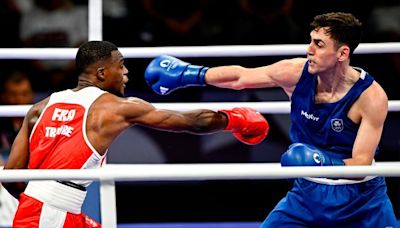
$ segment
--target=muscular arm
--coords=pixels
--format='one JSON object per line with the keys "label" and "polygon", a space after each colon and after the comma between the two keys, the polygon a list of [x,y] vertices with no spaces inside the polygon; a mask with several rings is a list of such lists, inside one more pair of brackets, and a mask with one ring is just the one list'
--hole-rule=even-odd
{"label": "muscular arm", "polygon": [[[17,135],[14,141],[11,149],[9,158],[4,168],[5,169],[27,169],[29,162],[29,139],[30,133],[35,123],[39,116],[41,111],[47,102],[49,100],[47,99],[33,106],[28,112],[25,117],[22,126]],[[13,183],[1,183],[15,198],[19,198],[20,193],[24,191],[26,184],[25,182],[19,182]]]}
{"label": "muscular arm", "polygon": [[206,134],[221,130],[227,125],[227,119],[224,114],[205,109],[183,112],[161,109],[156,109],[154,106],[147,102],[138,98],[129,98],[124,101],[125,105],[121,106],[121,113],[129,113],[126,117],[126,121],[130,124],[137,124],[161,130],[175,132],[187,132],[197,134]]}
{"label": "muscular arm", "polygon": [[90,141],[99,153],[103,154],[115,138],[124,130],[134,125],[140,125],[160,130],[174,132],[187,132],[197,134],[205,134],[210,133],[224,129],[227,125],[228,120],[224,114],[208,110],[198,110],[187,112],[182,112],[167,110],[157,109],[151,104],[139,98],[123,98],[117,97],[111,94],[104,94],[92,106],[88,116],[87,125],[87,134]]}
{"label": "muscular arm", "polygon": [[12,146],[9,158],[4,168],[5,169],[24,169],[28,168],[29,158],[29,133],[27,121],[26,117],[23,122],[22,126],[17,135]]}
{"label": "muscular arm", "polygon": [[[29,161],[29,135],[26,118],[25,119],[21,129],[16,137],[12,146],[10,155],[8,160],[4,168],[5,169],[27,169]],[[17,199],[19,199],[19,195],[23,192],[26,186],[26,182],[5,182],[1,184],[7,189],[7,191]]]}
{"label": "muscular arm", "polygon": [[372,163],[375,153],[375,151],[379,143],[382,133],[384,123],[388,110],[388,99],[383,89],[375,82],[359,97],[357,110],[359,110],[361,116],[360,125],[353,148],[352,154],[352,158],[344,160],[346,165],[369,165]]}
{"label": "muscular arm", "polygon": [[304,58],[296,58],[294,59],[289,59],[280,61],[270,65],[256,68],[246,68],[239,66],[225,66],[210,68],[207,72],[205,78],[206,83],[217,87],[234,89],[238,90],[248,88],[282,87],[289,96],[290,97],[301,75],[302,70],[306,61]]}

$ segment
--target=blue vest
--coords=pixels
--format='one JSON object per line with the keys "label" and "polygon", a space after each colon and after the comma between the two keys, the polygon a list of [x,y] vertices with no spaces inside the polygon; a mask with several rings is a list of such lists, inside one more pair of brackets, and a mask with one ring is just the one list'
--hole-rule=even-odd
{"label": "blue vest", "polygon": [[362,92],[370,86],[374,80],[373,77],[361,69],[361,76],[343,98],[336,102],[315,104],[315,97],[317,85],[317,76],[313,75],[308,72],[308,63],[306,63],[299,81],[296,86],[291,98],[291,120],[290,137],[293,143],[305,143],[313,145],[321,149],[331,152],[330,156],[342,159],[350,158],[352,155],[352,150],[359,126],[359,124],[355,124],[347,115],[354,102],[358,99]]}

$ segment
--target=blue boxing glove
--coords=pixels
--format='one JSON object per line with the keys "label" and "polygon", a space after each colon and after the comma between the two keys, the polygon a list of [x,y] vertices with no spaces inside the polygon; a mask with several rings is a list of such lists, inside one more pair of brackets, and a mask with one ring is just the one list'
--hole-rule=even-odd
{"label": "blue boxing glove", "polygon": [[152,88],[155,93],[162,95],[167,95],[173,91],[177,89],[189,86],[202,86],[206,85],[205,80],[205,75],[208,67],[192,65],[188,63],[171,56],[165,55],[160,55],[151,61],[147,67],[145,71],[145,79],[148,85]]}
{"label": "blue boxing glove", "polygon": [[333,158],[329,156],[321,150],[313,146],[307,144],[299,143],[293,143],[288,149],[281,157],[281,165],[284,166],[332,166],[345,165],[343,160],[337,158]]}

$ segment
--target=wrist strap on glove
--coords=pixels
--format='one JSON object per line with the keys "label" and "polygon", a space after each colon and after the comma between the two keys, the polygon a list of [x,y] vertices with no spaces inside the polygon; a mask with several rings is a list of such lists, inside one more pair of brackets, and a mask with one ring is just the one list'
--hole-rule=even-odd
{"label": "wrist strap on glove", "polygon": [[182,81],[181,81],[183,85],[189,86],[191,85],[204,86],[206,85],[205,80],[205,76],[206,72],[209,68],[208,67],[193,65],[188,65],[183,74]]}

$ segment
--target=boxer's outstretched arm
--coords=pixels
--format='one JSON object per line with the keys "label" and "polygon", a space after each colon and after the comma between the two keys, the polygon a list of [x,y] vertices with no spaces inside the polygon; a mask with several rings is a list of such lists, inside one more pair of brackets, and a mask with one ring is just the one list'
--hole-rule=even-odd
{"label": "boxer's outstretched arm", "polygon": [[175,90],[190,86],[197,86],[212,85],[217,87],[235,89],[275,87],[282,87],[290,97],[292,92],[300,77],[302,70],[307,59],[303,58],[298,58],[283,60],[270,65],[254,68],[248,68],[240,66],[227,66],[211,67],[194,65],[171,56],[165,55],[160,55],[152,60],[145,70],[145,79],[148,85],[158,94],[163,95],[167,95]]}
{"label": "boxer's outstretched arm", "polygon": [[253,109],[247,108],[235,108],[231,110],[225,110],[215,111],[206,109],[202,109],[183,112],[156,108],[151,104],[139,98],[129,98],[120,102],[120,108],[119,115],[125,116],[119,119],[126,120],[128,124],[137,124],[164,131],[179,132],[186,132],[194,134],[207,134],[224,130],[232,132],[237,139],[243,142],[251,145],[260,143],[267,136],[269,128],[268,122],[260,113]]}
{"label": "boxer's outstretched arm", "polygon": [[227,126],[228,121],[226,115],[210,110],[204,109],[182,112],[163,109],[158,109],[148,102],[138,98],[128,98],[120,111],[124,113],[127,122],[131,124],[137,124],[156,129],[175,132],[186,132],[198,134],[204,134],[222,130]]}
{"label": "boxer's outstretched arm", "polygon": [[282,60],[273,64],[255,68],[247,68],[240,66],[223,66],[210,68],[206,73],[205,78],[205,82],[210,85],[223,88],[228,88],[238,90],[248,88],[282,87],[290,97],[301,75],[302,70],[306,61],[304,58],[296,58],[294,59],[290,59]]}

